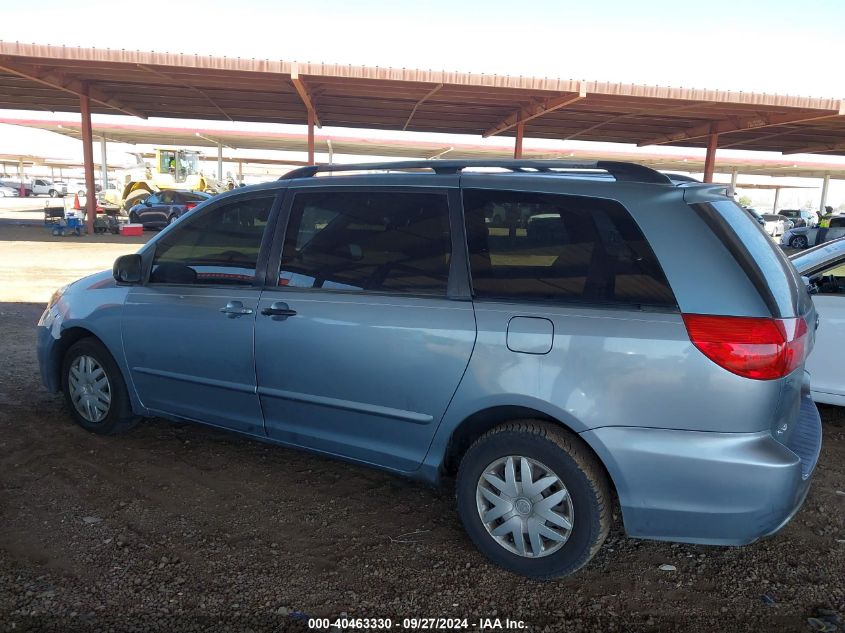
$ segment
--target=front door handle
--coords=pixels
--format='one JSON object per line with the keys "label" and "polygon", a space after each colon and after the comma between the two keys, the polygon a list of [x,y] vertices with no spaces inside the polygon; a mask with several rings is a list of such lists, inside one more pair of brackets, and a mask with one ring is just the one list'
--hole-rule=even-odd
{"label": "front door handle", "polygon": [[239,316],[252,314],[253,310],[249,308],[244,308],[242,301],[230,300],[224,308],[220,308],[220,312],[225,314],[230,318],[236,318]]}
{"label": "front door handle", "polygon": [[290,309],[287,303],[281,301],[277,301],[272,303],[270,307],[262,309],[261,314],[267,316],[282,317],[281,321],[290,316],[294,316],[298,313],[294,310]]}

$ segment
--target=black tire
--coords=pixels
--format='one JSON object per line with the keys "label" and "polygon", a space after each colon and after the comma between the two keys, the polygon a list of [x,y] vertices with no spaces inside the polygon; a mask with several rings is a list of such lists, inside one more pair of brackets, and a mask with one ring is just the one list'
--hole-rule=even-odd
{"label": "black tire", "polygon": [[58,191],[53,189],[50,189],[48,193],[49,197],[54,198],[59,196]]}
{"label": "black tire", "polygon": [[794,237],[790,241],[790,245],[792,248],[801,249],[807,248],[808,244],[808,240],[806,236],[799,235]]}
{"label": "black tire", "polygon": [[[611,494],[606,474],[600,462],[585,444],[571,432],[549,423],[535,420],[518,420],[497,427],[482,435],[468,450],[461,461],[456,486],[458,511],[467,532],[478,549],[492,562],[515,573],[537,579],[548,579],[572,574],[589,562],[600,548],[608,534],[611,522]],[[572,502],[573,522],[569,537],[560,549],[542,557],[527,557],[508,550],[491,536],[481,519],[476,498],[478,482],[485,469],[499,458],[516,455],[539,461],[548,466],[566,487]]]}
{"label": "black tire", "polygon": [[134,224],[135,224],[139,222],[139,218],[138,217],[134,212],[130,212],[128,217],[129,223]]}
{"label": "black tire", "polygon": [[178,218],[179,217],[174,214],[174,215],[169,216],[167,224],[168,225],[174,224],[177,220]]}
{"label": "black tire", "polygon": [[[81,339],[72,345],[65,354],[62,365],[62,388],[68,409],[78,424],[88,431],[103,435],[113,435],[131,429],[140,419],[133,414],[125,382],[118,366],[105,346],[93,337]],[[70,391],[69,377],[72,363],[80,356],[92,357],[104,371],[109,383],[111,400],[106,413],[102,420],[95,422],[90,421],[80,414],[73,402]]]}

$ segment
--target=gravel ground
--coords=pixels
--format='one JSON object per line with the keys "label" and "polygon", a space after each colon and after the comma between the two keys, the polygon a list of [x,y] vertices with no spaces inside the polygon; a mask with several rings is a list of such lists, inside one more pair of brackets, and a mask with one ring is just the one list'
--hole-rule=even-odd
{"label": "gravel ground", "polygon": [[32,329],[44,305],[0,302],[0,411],[0,631],[306,631],[304,616],[392,617],[397,631],[405,617],[507,618],[523,621],[527,631],[812,631],[808,618],[821,615],[831,622],[845,610],[845,498],[845,444],[845,410],[824,407],[824,448],[810,495],[797,517],[778,535],[744,548],[712,548],[625,539],[618,522],[596,559],[573,578],[540,583],[513,576],[489,565],[468,542],[456,517],[451,490],[433,490],[380,472],[268,445],[202,427],[152,420],[124,435],[107,439],[86,433],[72,422],[59,397],[45,392],[39,384]]}

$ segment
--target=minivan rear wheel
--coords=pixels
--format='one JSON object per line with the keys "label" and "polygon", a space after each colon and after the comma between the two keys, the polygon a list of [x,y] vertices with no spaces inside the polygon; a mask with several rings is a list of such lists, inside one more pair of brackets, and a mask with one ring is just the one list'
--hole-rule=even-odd
{"label": "minivan rear wheel", "polygon": [[521,420],[499,426],[481,436],[468,450],[461,461],[456,488],[458,511],[469,536],[481,552],[494,563],[516,573],[538,579],[546,579],[572,574],[586,564],[598,551],[608,534],[611,520],[611,496],[607,477],[598,459],[580,439],[566,430],[549,423],[535,420]]}
{"label": "minivan rear wheel", "polygon": [[132,428],[139,419],[132,413],[126,386],[119,368],[109,352],[99,341],[93,338],[84,338],[71,345],[65,355],[62,366],[62,387],[68,408],[75,419],[85,430],[104,435],[112,435]]}

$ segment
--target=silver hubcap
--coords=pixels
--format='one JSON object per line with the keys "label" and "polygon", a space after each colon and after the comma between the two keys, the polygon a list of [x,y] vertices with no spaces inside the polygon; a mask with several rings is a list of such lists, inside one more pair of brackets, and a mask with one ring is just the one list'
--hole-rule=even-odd
{"label": "silver hubcap", "polygon": [[105,371],[95,359],[89,356],[83,355],[74,359],[70,366],[69,377],[69,390],[73,404],[79,414],[89,422],[97,423],[103,420],[109,411],[111,398],[110,384]]}
{"label": "silver hubcap", "polygon": [[574,511],[570,495],[560,478],[547,466],[536,460],[520,456],[507,456],[493,462],[486,467],[478,481],[476,497],[478,513],[485,528],[497,543],[512,553],[531,558],[547,556],[559,550],[571,536],[574,519]]}

